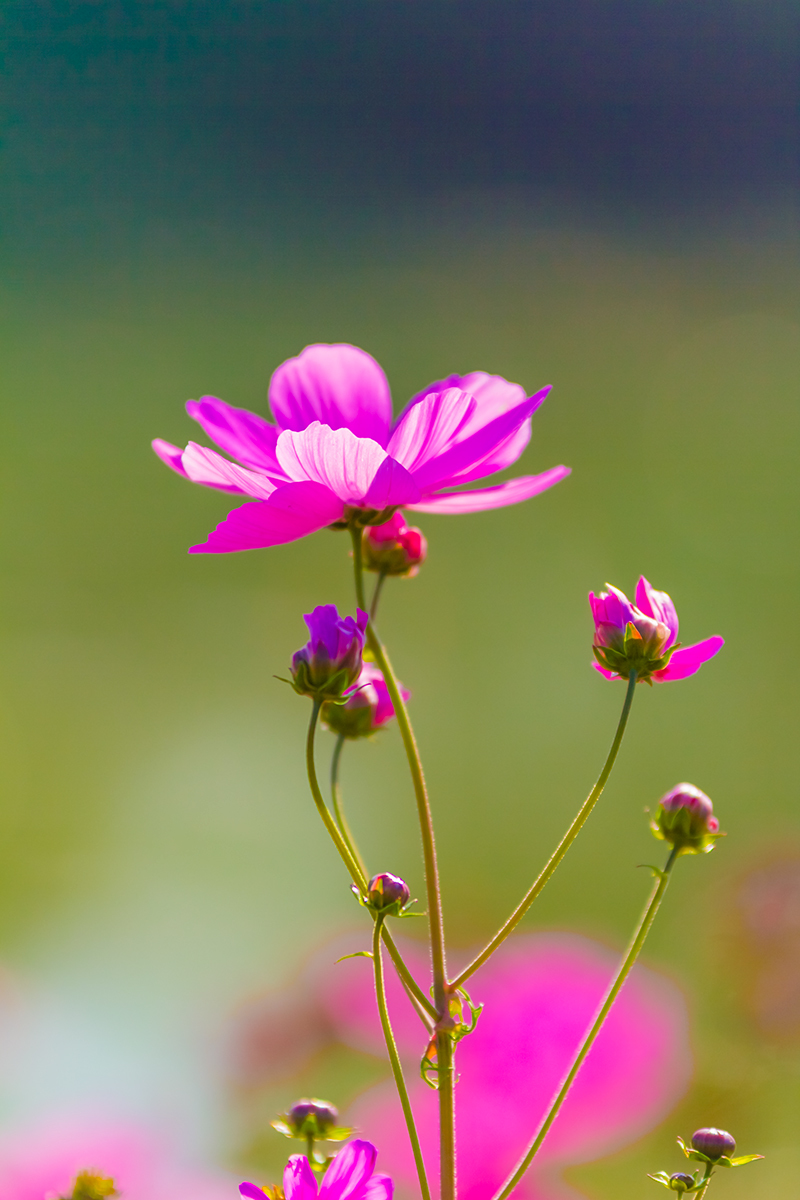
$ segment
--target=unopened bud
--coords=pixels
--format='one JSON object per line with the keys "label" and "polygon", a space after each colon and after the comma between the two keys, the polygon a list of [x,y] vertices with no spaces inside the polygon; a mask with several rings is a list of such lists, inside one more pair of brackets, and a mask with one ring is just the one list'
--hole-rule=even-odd
{"label": "unopened bud", "polygon": [[718,836],[723,836],[719,831],[719,822],[713,814],[713,805],[708,796],[693,785],[683,782],[662,797],[651,827],[655,835],[677,847],[684,853],[699,853],[711,851]]}
{"label": "unopened bud", "polygon": [[669,1188],[682,1194],[689,1189],[694,1187],[695,1181],[694,1176],[681,1172],[670,1175],[668,1185]]}
{"label": "unopened bud", "polygon": [[[361,672],[345,703],[324,703],[321,712],[321,720],[333,732],[349,739],[356,739],[372,735],[395,716],[394,707],[382,673],[372,662],[364,662]],[[410,699],[410,692],[398,683],[404,703]]]}
{"label": "unopened bud", "polygon": [[713,1162],[723,1157],[729,1157],[735,1152],[736,1142],[732,1135],[726,1131],[711,1127],[698,1129],[693,1135],[691,1141],[693,1149],[697,1151]]}
{"label": "unopened bud", "polygon": [[364,530],[362,548],[364,566],[370,570],[387,575],[411,577],[417,574],[427,555],[427,541],[419,528],[407,525],[399,510],[386,522],[380,525],[368,527]]}
{"label": "unopened bud", "polygon": [[323,605],[304,617],[310,633],[310,641],[293,655],[292,666],[293,686],[298,693],[329,701],[340,702],[343,696],[354,684],[361,670],[368,614],[358,610],[356,619],[350,616],[341,617],[334,605]]}
{"label": "unopened bud", "polygon": [[381,873],[370,879],[368,886],[367,900],[371,908],[379,912],[397,914],[410,902],[410,891],[404,880],[397,876],[390,873]]}
{"label": "unopened bud", "polygon": [[323,1138],[329,1129],[336,1125],[338,1118],[338,1111],[335,1106],[325,1101],[315,1098],[302,1099],[291,1106],[285,1116],[286,1122],[292,1130],[296,1138]]}

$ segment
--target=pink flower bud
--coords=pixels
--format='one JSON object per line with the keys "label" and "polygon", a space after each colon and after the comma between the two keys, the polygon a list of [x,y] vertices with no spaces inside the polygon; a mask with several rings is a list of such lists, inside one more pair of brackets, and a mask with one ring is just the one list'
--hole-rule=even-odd
{"label": "pink flower bud", "polygon": [[718,819],[713,815],[713,805],[708,796],[693,785],[682,782],[662,797],[654,820],[650,826],[657,837],[679,847],[682,852],[693,853],[707,852],[712,849],[716,839],[720,836]]}
{"label": "pink flower bud", "polygon": [[419,528],[407,526],[402,514],[398,511],[386,522],[380,525],[366,527],[363,537],[363,552],[364,564],[367,569],[388,575],[410,577],[416,575],[427,554],[427,541]]}
{"label": "pink flower bud", "polygon": [[397,876],[390,873],[381,873],[369,880],[367,897],[368,903],[372,908],[381,912],[393,910],[394,916],[398,913],[408,904],[410,897],[410,891],[404,880]]}
{"label": "pink flower bud", "polygon": [[712,1161],[717,1161],[723,1156],[730,1157],[736,1149],[736,1142],[732,1135],[726,1131],[711,1127],[698,1129],[693,1135],[691,1141],[692,1147]]}
{"label": "pink flower bud", "polygon": [[[394,706],[382,673],[373,663],[364,662],[359,676],[350,695],[344,705],[327,703],[322,707],[321,720],[331,731],[349,739],[355,739],[372,735],[395,716]],[[412,694],[399,683],[402,699],[407,702]]]}

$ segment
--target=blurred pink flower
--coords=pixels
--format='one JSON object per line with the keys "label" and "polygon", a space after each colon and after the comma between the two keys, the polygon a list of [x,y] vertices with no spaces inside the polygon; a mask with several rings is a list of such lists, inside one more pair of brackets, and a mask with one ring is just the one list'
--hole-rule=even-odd
{"label": "blurred pink flower", "polygon": [[[462,1200],[485,1200],[514,1167],[552,1098],[614,972],[618,957],[589,939],[554,933],[512,938],[468,984],[474,1001],[486,1004],[476,1030],[458,1046],[456,1107],[459,1148],[459,1195]],[[570,1193],[558,1176],[563,1167],[595,1159],[635,1140],[663,1120],[686,1088],[691,1072],[686,1009],[678,988],[663,977],[637,965],[600,1034],[535,1163],[515,1195],[531,1200],[549,1200]],[[384,1053],[367,960],[351,958],[329,969],[318,984],[330,1024],[347,1044],[379,1055]],[[363,1095],[347,1118],[381,1149],[382,1162],[400,1187],[413,1191],[415,1174],[402,1114],[391,1085],[384,1084]],[[387,971],[390,1007],[398,1042],[408,1065],[407,1075],[425,1156],[434,1171],[437,1157],[436,1094],[419,1080],[418,1067],[426,1036],[393,974]],[[403,951],[421,981],[427,977],[426,961],[417,944],[407,942]]]}
{"label": "blurred pink flower", "polygon": [[[668,655],[677,638],[679,627],[677,614],[670,596],[665,592],[658,591],[642,576],[637,584],[634,605],[620,589],[607,585],[608,591],[596,596],[590,592],[589,599],[595,626],[594,646],[604,658],[604,651],[610,650],[609,659],[624,654],[623,645],[628,625],[632,625],[641,639],[640,646],[654,664],[661,656]],[[723,638],[715,636],[689,646],[682,646],[672,651],[663,669],[646,670],[647,676],[657,682],[680,680],[696,673],[701,665],[716,655],[725,643]],[[595,662],[592,666],[608,679],[620,679],[620,673]]]}
{"label": "blurred pink flower", "polygon": [[0,1197],[4,1200],[51,1200],[70,1193],[75,1177],[82,1170],[94,1170],[113,1178],[125,1200],[174,1200],[178,1197],[189,1197],[193,1200],[228,1200],[236,1193],[232,1182],[221,1175],[213,1176],[185,1169],[177,1165],[162,1142],[153,1132],[131,1123],[113,1122],[105,1118],[77,1117],[56,1117],[18,1130],[7,1130],[0,1139]]}
{"label": "blurred pink flower", "polygon": [[[393,1182],[388,1176],[373,1173],[378,1151],[369,1141],[355,1139],[339,1150],[319,1185],[306,1156],[302,1155],[291,1155],[284,1172],[283,1185],[285,1200],[338,1200],[392,1200]],[[246,1182],[240,1185],[240,1194],[248,1200],[259,1200],[264,1194],[263,1189],[252,1183]]]}
{"label": "blurred pink flower", "polygon": [[351,345],[310,345],[276,369],[269,386],[269,401],[276,424],[210,396],[188,402],[187,411],[219,447],[239,461],[234,463],[210,449],[190,442],[184,451],[158,438],[153,443],[154,450],[169,467],[196,483],[252,498],[257,502],[233,510],[202,545],[192,547],[192,552],[217,553],[271,546],[292,541],[342,520],[348,506],[376,512],[401,507],[436,513],[474,512],[520,502],[550,487],[570,472],[562,465],[537,476],[523,476],[491,487],[465,492],[441,490],[476,481],[508,467],[518,459],[530,437],[531,416],[547,395],[548,387],[528,398],[521,386],[479,371],[439,381],[414,398],[393,424],[389,385],[380,366],[369,354]]}

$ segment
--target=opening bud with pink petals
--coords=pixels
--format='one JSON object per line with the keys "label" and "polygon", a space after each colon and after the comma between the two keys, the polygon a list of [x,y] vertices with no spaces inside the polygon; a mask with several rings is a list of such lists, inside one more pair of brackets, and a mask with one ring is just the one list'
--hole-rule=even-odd
{"label": "opening bud with pink petals", "polygon": [[655,836],[668,842],[679,849],[681,853],[703,853],[712,850],[717,839],[724,836],[719,829],[719,821],[713,814],[713,805],[708,796],[694,785],[683,783],[673,788],[661,800],[651,827]]}
{"label": "opening bud with pink petals", "polygon": [[607,590],[596,596],[590,592],[589,599],[595,626],[593,652],[597,661],[594,665],[606,678],[630,678],[635,671],[637,680],[649,683],[671,681],[691,676],[724,646],[722,637],[712,637],[693,645],[683,647],[677,640],[679,625],[676,611],[670,596],[653,588],[643,576],[637,585],[634,604],[618,589],[606,583]]}
{"label": "opening bud with pink petals", "polygon": [[341,617],[335,605],[324,605],[316,607],[313,612],[304,616],[310,635],[308,643],[294,654],[292,660],[292,685],[299,694],[334,703],[343,703],[356,682],[361,671],[368,614],[358,609],[356,618],[349,616]]}
{"label": "opening bud with pink petals", "polygon": [[422,914],[412,914],[407,912],[408,907],[415,902],[411,900],[409,887],[402,878],[391,873],[385,872],[374,876],[368,881],[366,896],[354,885],[350,887],[360,904],[366,907],[374,914],[382,917],[393,916],[413,916]]}
{"label": "opening bud with pink petals", "polygon": [[[345,703],[325,703],[321,711],[321,720],[333,732],[348,739],[356,739],[371,736],[388,723],[396,714],[383,674],[375,664],[365,661],[354,688],[350,693]],[[400,684],[400,692],[405,703],[409,700],[411,693]]]}
{"label": "opening bud with pink petals", "polygon": [[390,520],[380,525],[368,526],[363,532],[363,560],[365,568],[381,574],[408,578],[416,575],[427,554],[427,541],[419,528],[407,525],[401,513],[397,511]]}

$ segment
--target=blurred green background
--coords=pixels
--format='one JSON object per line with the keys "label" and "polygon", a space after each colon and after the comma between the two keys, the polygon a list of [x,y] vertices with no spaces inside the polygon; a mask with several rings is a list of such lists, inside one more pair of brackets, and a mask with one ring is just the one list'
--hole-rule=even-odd
{"label": "blurred green background", "polygon": [[[195,433],[182,402],[207,392],[264,413],[271,370],[310,341],[350,341],[372,352],[388,373],[396,404],[447,372],[487,369],[534,388],[554,384],[520,467],[532,473],[566,461],[570,480],[519,508],[465,517],[420,517],[431,551],[420,578],[387,586],[381,628],[412,699],[437,824],[449,938],[465,949],[486,938],[526,888],[594,780],[616,723],[622,692],[592,672],[587,592],[609,580],[631,593],[640,572],[675,598],[685,642],[723,633],[725,651],[692,680],[639,692],[621,761],[590,825],[527,922],[530,928],[579,930],[621,948],[649,886],[636,866],[654,855],[643,809],[681,778],[710,793],[728,836],[714,855],[682,868],[645,954],[687,989],[697,1073],[683,1107],[640,1145],[570,1175],[574,1185],[597,1197],[641,1195],[644,1170],[675,1169],[673,1134],[717,1122],[762,1154],[756,1192],[789,1200],[800,1165],[800,831],[795,733],[800,706],[790,638],[798,596],[798,265],[791,60],[799,22],[792,4],[637,4],[554,4],[12,3],[6,6],[5,56],[10,86],[4,125],[1,714],[4,788],[0,816],[0,932],[9,1037],[0,1038],[2,1111],[8,1119],[90,1099],[171,1122],[212,1161],[276,1166],[285,1145],[260,1140],[257,1121],[305,1089],[345,1101],[382,1068],[341,1053],[325,1054],[253,1107],[226,1084],[225,1031],[240,1001],[286,981],[312,948],[360,922],[342,872],[313,813],[302,770],[305,704],[274,679],[304,637],[302,613],[319,602],[352,608],[346,539],[327,533],[267,553],[187,557],[231,504],[168,473],[147,448],[154,435],[182,444]],[[422,886],[413,808],[396,731],[348,752],[343,770],[350,814],[369,858]],[[733,1199],[752,1193],[754,1178],[738,1171],[717,1186]]]}

